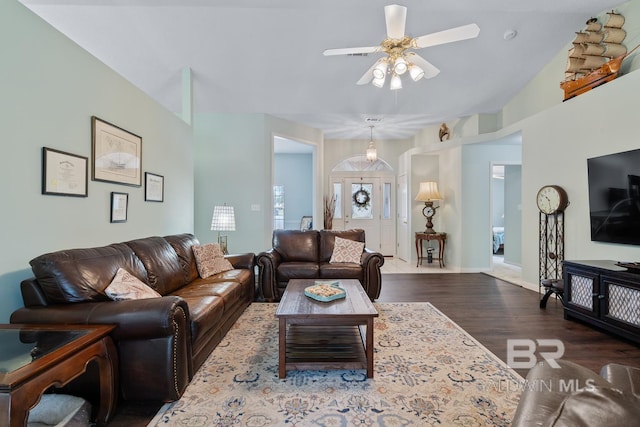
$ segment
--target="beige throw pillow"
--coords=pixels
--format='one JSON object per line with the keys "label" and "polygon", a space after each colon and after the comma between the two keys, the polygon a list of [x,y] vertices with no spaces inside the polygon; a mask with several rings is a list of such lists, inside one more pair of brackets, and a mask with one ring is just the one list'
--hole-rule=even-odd
{"label": "beige throw pillow", "polygon": [[161,297],[161,295],[153,289],[147,285],[123,268],[119,268],[110,284],[105,290],[105,294],[110,298],[116,301],[137,299],[154,298]]}
{"label": "beige throw pillow", "polygon": [[192,247],[196,262],[198,271],[201,278],[206,278],[225,271],[234,269],[232,265],[225,257],[218,243],[209,243],[209,244],[199,245],[195,245]]}
{"label": "beige throw pillow", "polygon": [[361,258],[365,245],[364,243],[336,237],[335,240],[334,249],[329,263],[355,263],[360,264]]}

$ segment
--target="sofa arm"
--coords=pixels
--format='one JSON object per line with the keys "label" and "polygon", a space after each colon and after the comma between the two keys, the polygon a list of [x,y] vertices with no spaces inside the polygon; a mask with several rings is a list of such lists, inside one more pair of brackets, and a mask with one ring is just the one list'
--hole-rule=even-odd
{"label": "sofa arm", "polygon": [[281,255],[273,248],[267,251],[257,254],[256,262],[259,268],[259,277],[258,279],[260,295],[265,301],[270,302],[277,301],[278,298],[276,273],[278,265],[282,262]]}
{"label": "sofa arm", "polygon": [[[10,319],[11,323],[68,324],[115,324],[116,328],[110,335],[113,339],[118,351],[121,395],[125,400],[148,400],[171,401],[179,399],[193,375],[191,344],[188,307],[182,298],[174,296],[136,300],[62,304],[22,308],[13,312]],[[144,382],[138,378],[146,378]],[[147,386],[154,383],[154,387]]]}
{"label": "sofa arm", "polygon": [[618,389],[625,393],[631,394],[640,399],[640,368],[614,363],[609,363],[601,368],[600,375]]}
{"label": "sofa arm", "polygon": [[232,264],[235,269],[247,269],[253,271],[255,264],[255,253],[246,253],[244,254],[235,254],[225,255],[225,258]]}
{"label": "sofa arm", "polygon": [[380,294],[382,281],[381,276],[381,268],[384,263],[384,259],[383,255],[379,253],[366,248],[365,248],[361,258],[361,263],[363,267],[363,282],[362,284],[364,289],[372,301],[378,298]]}
{"label": "sofa arm", "polygon": [[611,387],[611,384],[594,372],[585,367],[563,359],[554,360],[561,367],[557,368],[546,362],[541,362],[535,365],[528,373],[524,387],[515,413],[513,418],[512,427],[526,427],[544,425],[548,425],[553,415],[563,403],[566,397],[580,388],[603,387]]}

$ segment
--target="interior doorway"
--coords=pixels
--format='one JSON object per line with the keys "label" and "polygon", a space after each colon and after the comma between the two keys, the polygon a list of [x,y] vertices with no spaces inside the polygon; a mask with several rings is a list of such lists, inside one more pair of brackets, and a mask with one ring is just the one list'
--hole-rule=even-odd
{"label": "interior doorway", "polygon": [[315,198],[317,182],[316,173],[316,145],[279,136],[273,136],[273,167],[272,198],[272,219],[271,223],[273,229],[300,229],[302,217],[312,217],[311,228],[316,228],[316,218],[314,218],[315,206]]}
{"label": "interior doorway", "polygon": [[521,183],[521,164],[492,164],[491,205],[492,209],[491,220],[491,238],[490,245],[493,263],[503,263],[519,267],[521,263]]}

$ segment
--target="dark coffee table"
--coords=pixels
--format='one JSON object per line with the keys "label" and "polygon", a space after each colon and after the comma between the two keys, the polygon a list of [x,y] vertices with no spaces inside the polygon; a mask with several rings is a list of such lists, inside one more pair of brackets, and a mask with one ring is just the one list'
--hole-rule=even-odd
{"label": "dark coffee table", "polygon": [[44,391],[53,386],[58,387],[64,386],[86,371],[89,362],[95,361],[99,371],[99,383],[100,399],[96,421],[97,425],[106,425],[110,417],[114,415],[117,399],[117,354],[114,344],[108,334],[116,327],[112,325],[50,325],[0,324],[0,413],[0,426],[25,427],[29,410],[37,404]]}
{"label": "dark coffee table", "polygon": [[328,302],[317,301],[304,294],[304,288],[314,285],[315,279],[294,279],[289,281],[276,312],[276,316],[279,320],[279,378],[285,378],[287,370],[321,369],[366,369],[368,378],[373,378],[374,319],[378,313],[358,280],[350,279],[339,279],[341,287],[346,290],[346,297]]}

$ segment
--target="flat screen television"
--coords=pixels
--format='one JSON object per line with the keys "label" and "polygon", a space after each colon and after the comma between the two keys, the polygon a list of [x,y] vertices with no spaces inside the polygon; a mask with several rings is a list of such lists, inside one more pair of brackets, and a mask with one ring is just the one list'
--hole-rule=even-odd
{"label": "flat screen television", "polygon": [[628,151],[587,159],[591,239],[593,241],[636,245],[640,245],[640,149]]}

